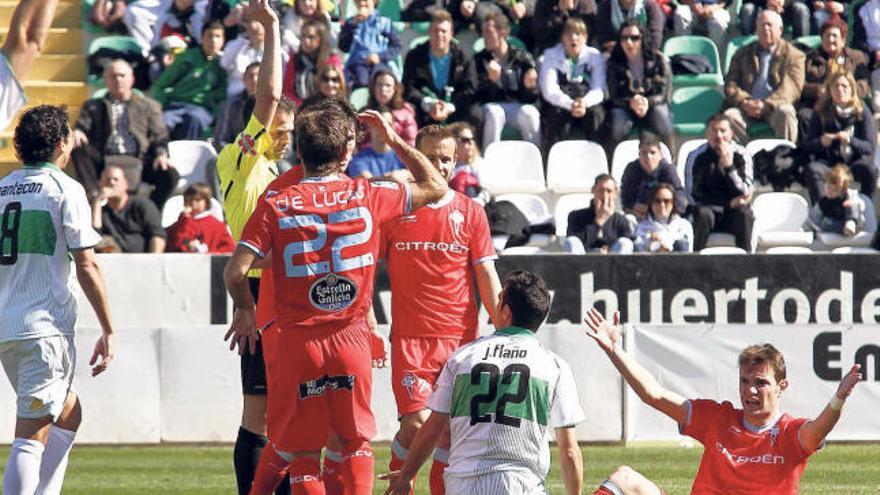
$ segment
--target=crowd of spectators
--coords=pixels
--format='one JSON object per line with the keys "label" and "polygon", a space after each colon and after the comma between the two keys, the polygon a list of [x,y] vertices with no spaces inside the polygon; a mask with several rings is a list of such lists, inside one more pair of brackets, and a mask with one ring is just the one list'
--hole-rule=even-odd
{"label": "crowd of spectators", "polygon": [[[852,203],[872,198],[879,177],[874,161],[877,129],[873,113],[880,103],[880,0],[868,0],[852,8],[844,1],[746,0],[737,13],[723,0],[547,0],[415,0],[403,3],[400,20],[384,16],[378,0],[352,0],[344,13],[330,0],[276,1],[282,22],[283,93],[297,103],[312,96],[347,97],[354,91],[367,91],[365,108],[379,111],[410,144],[421,126],[440,123],[454,126],[459,145],[456,189],[487,201],[489,192],[479,187],[480,154],[509,129],[541,149],[545,158],[554,143],[568,138],[599,142],[610,156],[617,144],[636,133],[641,136],[638,158],[627,165],[619,185],[611,175],[600,175],[594,184],[592,205],[571,214],[565,246],[573,252],[699,251],[714,231],[733,234],[737,246],[750,252],[755,218],[750,206],[756,187],[751,157],[745,150],[752,128],[765,123],[771,135],[796,144],[800,167],[792,178],[808,191],[813,228],[852,236],[864,223]],[[78,175],[96,204],[95,224],[123,251],[155,250],[166,233],[155,221],[168,197],[178,191],[178,174],[168,156],[168,140],[209,139],[218,151],[233,140],[251,116],[264,36],[261,25],[245,17],[239,0],[96,0],[89,20],[108,31],[132,35],[153,70],[150,88],[138,91],[131,65],[119,58],[104,66],[105,92],[86,102],[74,127],[76,145],[73,159]],[[757,35],[729,56],[721,109],[707,109],[706,143],[689,153],[684,182],[671,161],[663,156],[663,143],[676,154],[676,136],[672,106],[674,63],[661,51],[665,38],[692,34],[708,36],[723,54],[733,35]],[[375,136],[366,136],[348,171],[354,176],[393,175],[402,168],[399,159]],[[405,49],[398,21],[428,22],[426,40]],[[472,53],[455,35],[473,29],[482,37],[482,48]],[[822,41],[812,50],[795,42],[796,37],[817,34]],[[204,214],[190,205],[187,220]],[[192,251],[185,243],[173,242],[175,250]]]}

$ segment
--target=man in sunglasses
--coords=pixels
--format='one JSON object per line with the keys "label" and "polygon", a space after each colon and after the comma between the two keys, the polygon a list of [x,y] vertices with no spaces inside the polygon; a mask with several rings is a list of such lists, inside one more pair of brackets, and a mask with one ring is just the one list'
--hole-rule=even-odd
{"label": "man in sunglasses", "polygon": [[[426,403],[446,361],[460,346],[476,339],[478,332],[476,292],[494,321],[501,285],[494,264],[495,254],[485,212],[477,203],[460,193],[450,190],[442,198],[413,213],[383,225],[379,255],[387,260],[393,297],[391,340],[392,385],[398,409],[400,428],[393,440],[390,470],[395,471],[402,467],[414,438],[431,413]],[[421,129],[416,138],[416,146],[433,164],[447,182],[451,180],[456,156],[456,139],[452,130],[435,124]],[[448,428],[435,449],[430,479],[431,495],[444,494],[443,472],[448,464],[449,435]]]}

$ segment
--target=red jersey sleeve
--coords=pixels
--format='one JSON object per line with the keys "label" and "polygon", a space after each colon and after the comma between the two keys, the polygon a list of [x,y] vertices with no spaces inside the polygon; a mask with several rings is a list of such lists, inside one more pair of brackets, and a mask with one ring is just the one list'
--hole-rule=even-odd
{"label": "red jersey sleeve", "polygon": [[265,257],[267,253],[271,251],[273,233],[276,222],[273,208],[266,198],[261,198],[258,202],[256,209],[249,219],[244,228],[242,234],[239,244],[253,251],[260,257]]}
{"label": "red jersey sleeve", "polygon": [[824,447],[824,442],[815,450],[806,449],[803,444],[800,438],[800,429],[810,420],[807,418],[796,418],[786,423],[782,435],[786,438],[786,442],[792,445],[792,451],[802,459],[806,459],[816,452]]}
{"label": "red jersey sleeve", "polygon": [[472,218],[472,231],[470,237],[469,254],[470,262],[474,265],[479,263],[488,259],[495,259],[497,256],[492,242],[490,230],[487,218],[485,211],[474,202],[469,200],[474,204],[470,206]]}
{"label": "red jersey sleeve", "polygon": [[365,179],[355,179],[364,183],[370,211],[375,220],[375,225],[380,226],[390,220],[410,213],[411,207],[411,193],[408,185],[389,181],[380,181],[370,182]]}
{"label": "red jersey sleeve", "polygon": [[727,402],[720,404],[712,400],[697,399],[697,400],[688,400],[687,405],[688,410],[685,422],[679,425],[680,432],[697,440],[703,442],[713,428],[719,424],[724,423],[721,419],[723,415],[727,412],[725,409],[733,409],[731,404]]}

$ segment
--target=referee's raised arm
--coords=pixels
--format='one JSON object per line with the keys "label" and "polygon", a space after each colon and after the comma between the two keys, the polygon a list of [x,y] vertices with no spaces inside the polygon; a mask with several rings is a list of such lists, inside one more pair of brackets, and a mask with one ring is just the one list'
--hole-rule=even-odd
{"label": "referee's raised arm", "polygon": [[282,94],[282,82],[279,21],[275,12],[269,4],[269,0],[252,0],[248,6],[246,12],[250,19],[257,21],[263,26],[265,31],[264,46],[264,53],[261,60],[255,97],[255,103],[253,115],[266,127],[270,126]]}

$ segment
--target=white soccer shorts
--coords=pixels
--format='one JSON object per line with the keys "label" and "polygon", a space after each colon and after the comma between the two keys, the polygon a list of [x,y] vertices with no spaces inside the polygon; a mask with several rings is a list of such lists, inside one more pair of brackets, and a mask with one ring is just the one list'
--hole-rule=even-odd
{"label": "white soccer shorts", "polygon": [[12,122],[18,112],[25,104],[27,100],[22,87],[16,78],[4,54],[0,51],[0,131],[5,130],[8,125]]}
{"label": "white soccer shorts", "polygon": [[453,476],[447,473],[444,478],[446,493],[461,494],[502,495],[548,495],[542,479],[529,472],[514,470],[507,470],[482,475],[462,477]]}
{"label": "white soccer shorts", "polygon": [[62,411],[68,394],[72,389],[72,382],[75,365],[76,352],[73,337],[57,335],[56,336],[10,341],[0,343],[0,361],[17,396],[17,418],[32,419],[51,416],[53,421],[57,420]]}

